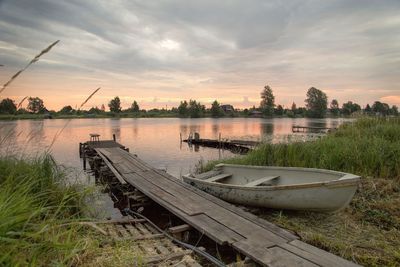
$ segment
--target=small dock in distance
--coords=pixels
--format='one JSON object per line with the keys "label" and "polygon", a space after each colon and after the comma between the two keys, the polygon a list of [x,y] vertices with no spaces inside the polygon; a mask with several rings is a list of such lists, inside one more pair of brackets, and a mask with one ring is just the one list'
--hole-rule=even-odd
{"label": "small dock in distance", "polygon": [[174,215],[191,227],[220,245],[228,246],[245,257],[262,266],[359,266],[351,262],[320,249],[300,241],[297,236],[269,222],[191,186],[165,172],[154,168],[134,155],[129,153],[125,147],[113,141],[98,141],[81,144],[81,151],[85,154],[84,158],[96,158],[98,171],[105,171],[110,172],[124,181]]}
{"label": "small dock in distance", "polygon": [[202,139],[198,133],[190,134],[187,139],[182,140],[182,142],[186,142],[190,145],[195,145],[220,149],[224,149],[229,150],[234,153],[245,154],[257,146],[261,144],[261,142],[249,140],[237,140],[221,139],[221,137],[218,139]]}
{"label": "small dock in distance", "polygon": [[293,125],[292,128],[292,132],[295,133],[327,133],[335,130],[338,128],[326,127],[319,127],[303,126]]}

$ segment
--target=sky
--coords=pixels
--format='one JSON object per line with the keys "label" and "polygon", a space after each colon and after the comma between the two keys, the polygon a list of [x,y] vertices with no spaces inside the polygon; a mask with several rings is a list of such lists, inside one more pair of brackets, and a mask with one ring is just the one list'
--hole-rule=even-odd
{"label": "sky", "polygon": [[71,0],[0,0],[0,66],[0,85],[4,83],[43,49],[55,41],[60,40],[58,44],[12,83],[0,96],[13,98],[17,103],[26,96],[37,96],[43,99],[47,108],[57,110],[66,105],[79,106],[91,92],[101,86],[100,91],[86,104],[86,108],[108,103],[111,98],[120,96],[123,108],[128,108],[135,99],[143,109],[177,106],[181,100],[197,99],[208,107],[215,99],[224,104],[231,104],[240,109],[259,104],[261,91],[266,84],[270,85],[278,103],[290,108],[293,101],[298,106],[303,106],[307,90],[313,86],[328,94],[328,100],[337,99],[341,104],[350,100],[363,105],[377,100],[400,106],[400,0],[297,0],[197,1]]}

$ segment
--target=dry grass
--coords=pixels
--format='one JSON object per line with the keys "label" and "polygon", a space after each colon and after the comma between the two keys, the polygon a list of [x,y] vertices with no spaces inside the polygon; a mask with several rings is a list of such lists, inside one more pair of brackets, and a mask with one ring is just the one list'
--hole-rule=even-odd
{"label": "dry grass", "polygon": [[359,189],[349,207],[342,211],[332,214],[308,212],[280,211],[264,209],[252,209],[251,211],[259,216],[280,226],[295,232],[306,242],[345,258],[366,266],[400,266],[400,187],[397,181],[382,179],[364,179]]}

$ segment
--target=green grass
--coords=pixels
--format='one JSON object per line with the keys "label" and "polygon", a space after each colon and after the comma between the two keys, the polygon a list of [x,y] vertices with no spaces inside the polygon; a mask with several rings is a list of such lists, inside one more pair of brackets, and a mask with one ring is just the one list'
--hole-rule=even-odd
{"label": "green grass", "polygon": [[[137,257],[138,252],[132,251],[132,244],[126,243],[110,242],[109,238],[101,235],[97,230],[79,222],[89,220],[83,216],[83,212],[87,207],[83,201],[89,192],[78,190],[77,185],[67,184],[64,172],[59,170],[49,155],[34,159],[23,159],[12,157],[0,157],[0,266],[69,266],[73,265],[90,266],[106,255],[109,263],[102,266],[127,266],[127,260]],[[110,251],[114,249],[118,251],[124,251],[123,255],[111,255]]]}
{"label": "green grass", "polygon": [[351,124],[344,125],[335,132],[315,141],[284,144],[265,144],[245,156],[219,161],[208,162],[201,171],[209,170],[219,162],[250,165],[272,165],[322,168],[353,173],[363,176],[362,182],[349,207],[342,211],[332,214],[309,212],[284,211],[265,209],[249,209],[255,214],[287,229],[294,231],[306,242],[366,266],[400,266],[400,118],[362,118]]}
{"label": "green grass", "polygon": [[[228,163],[250,165],[265,165],[322,168],[359,174],[365,177],[375,177],[391,179],[400,179],[400,118],[362,118],[351,124],[345,124],[335,132],[330,134],[323,138],[312,142],[303,142],[272,144],[264,144],[244,157],[236,157],[222,161]],[[211,162],[206,165],[204,170],[209,170],[219,162]]]}

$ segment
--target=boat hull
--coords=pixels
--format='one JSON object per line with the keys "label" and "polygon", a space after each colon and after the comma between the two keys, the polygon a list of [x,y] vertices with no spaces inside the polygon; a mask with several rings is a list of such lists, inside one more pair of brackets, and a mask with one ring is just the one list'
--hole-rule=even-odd
{"label": "boat hull", "polygon": [[342,209],[348,205],[353,197],[358,187],[359,177],[353,176],[355,178],[333,181],[277,186],[260,186],[248,187],[239,185],[210,182],[195,178],[190,175],[186,175],[182,177],[184,181],[210,194],[229,202],[247,206],[264,207],[277,209],[306,210],[324,212],[333,212]]}

